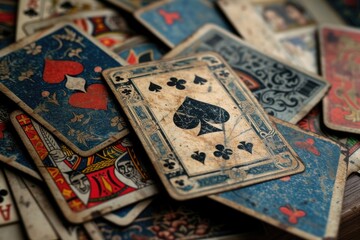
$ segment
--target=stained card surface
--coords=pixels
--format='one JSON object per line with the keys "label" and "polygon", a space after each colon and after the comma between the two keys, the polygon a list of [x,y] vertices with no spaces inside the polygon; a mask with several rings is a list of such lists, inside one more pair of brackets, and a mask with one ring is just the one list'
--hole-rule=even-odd
{"label": "stained card surface", "polygon": [[323,97],[329,88],[329,84],[324,80],[314,75],[302,71],[279,60],[264,54],[260,52],[234,35],[214,25],[206,25],[200,29],[191,37],[168,53],[164,58],[171,58],[177,56],[182,56],[197,52],[212,51],[219,53],[231,66],[252,92],[267,113],[280,119],[290,122],[295,123],[302,119]]}
{"label": "stained card surface", "polygon": [[143,166],[142,159],[138,157],[139,153],[135,156],[135,151],[129,138],[124,138],[91,156],[87,157],[81,157],[73,152],[63,143],[57,140],[46,130],[23,113],[19,111],[11,115],[13,124],[24,142],[27,149],[34,160],[37,167],[66,218],[73,223],[80,223],[92,219],[100,214],[104,214],[138,201],[142,200],[155,194],[156,190],[148,173]]}
{"label": "stained card surface", "polygon": [[221,57],[212,53],[205,53],[185,58],[167,61],[166,60],[133,66],[111,69],[104,72],[107,81],[119,101],[146,150],[167,190],[175,199],[188,199],[255,183],[303,171],[303,166],[301,162],[277,131],[270,123],[266,114],[245,86]]}
{"label": "stained card surface", "polygon": [[24,24],[34,21],[44,20],[63,15],[78,13],[78,12],[92,10],[97,10],[102,7],[101,1],[93,0],[60,0],[56,1],[38,0],[19,0],[18,7],[17,21],[16,34],[16,40],[20,40],[26,36],[24,29]]}
{"label": "stained card surface", "polygon": [[321,54],[322,70],[324,77],[333,85],[328,94],[325,98],[323,103],[324,119],[325,125],[332,129],[342,131],[353,133],[360,133],[360,98],[358,95],[360,80],[360,73],[357,66],[360,62],[360,56],[358,52],[360,40],[360,30],[353,28],[349,28],[334,26],[324,26],[320,32]]}
{"label": "stained card surface", "polygon": [[127,130],[122,120],[119,108],[109,92],[106,85],[101,76],[101,70],[112,67],[119,66],[126,63],[113,53],[108,51],[91,38],[85,35],[72,25],[64,24],[55,27],[38,35],[29,38],[7,48],[0,52],[0,76],[2,80],[0,84],[0,90],[49,130],[76,152],[83,156],[88,156],[109,145],[127,134]]}
{"label": "stained card surface", "polygon": [[16,169],[37,179],[41,179],[40,175],[38,174],[37,169],[31,158],[24,148],[24,146],[21,141],[21,140],[12,125],[10,121],[10,113],[16,109],[17,109],[16,105],[8,99],[0,92],[0,161]]}
{"label": "stained card surface", "polygon": [[223,193],[210,197],[238,210],[246,213],[287,231],[307,239],[317,239],[336,238],[339,226],[343,195],[346,178],[346,172],[347,164],[341,148],[338,144],[327,139],[301,130],[295,126],[282,122],[276,123],[278,129],[288,141],[298,154],[305,164],[306,169],[303,173],[274,180],[252,186]]}
{"label": "stained card surface", "polygon": [[215,5],[215,1],[203,0],[192,1],[174,0],[171,1],[165,0],[152,4],[137,11],[135,15],[140,22],[150,30],[166,44],[170,47],[173,47],[187,38],[205,23],[212,23],[224,28],[229,29],[231,28],[221,15],[221,14]]}

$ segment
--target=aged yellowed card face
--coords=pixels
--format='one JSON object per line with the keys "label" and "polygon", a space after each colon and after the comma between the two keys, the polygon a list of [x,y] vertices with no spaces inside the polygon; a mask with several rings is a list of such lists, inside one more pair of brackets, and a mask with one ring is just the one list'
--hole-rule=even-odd
{"label": "aged yellowed card face", "polygon": [[267,115],[246,87],[221,57],[214,53],[203,53],[184,58],[154,62],[121,68],[110,69],[104,72],[105,78],[119,101],[146,150],[168,191],[175,199],[187,199],[227,190],[264,181],[284,175],[300,172],[304,169],[302,164],[286,142],[269,121]]}

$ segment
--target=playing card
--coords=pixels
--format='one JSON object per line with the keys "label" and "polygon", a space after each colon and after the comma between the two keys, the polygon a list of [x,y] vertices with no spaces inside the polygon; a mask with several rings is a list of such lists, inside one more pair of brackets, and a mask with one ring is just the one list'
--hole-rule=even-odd
{"label": "playing card", "polygon": [[348,148],[348,166],[347,175],[349,175],[356,172],[360,173],[360,137],[356,134],[351,134],[344,132],[340,132],[327,128],[324,124],[322,120],[323,118],[322,109],[320,105],[316,106],[311,112],[298,123],[298,126],[304,130],[313,132],[331,139],[338,142],[347,148]]}
{"label": "playing card", "polygon": [[135,12],[135,17],[166,44],[172,48],[187,38],[205,23],[212,23],[227,29],[231,29],[227,22],[222,18],[221,14],[216,7],[214,1],[206,0],[190,1],[176,0],[168,1],[170,0],[165,0],[150,5],[146,7],[142,8]]}
{"label": "playing card", "polygon": [[104,45],[109,48],[117,44],[121,44],[133,34],[129,28],[123,17],[118,13],[111,10],[107,9],[105,10],[91,11],[87,11],[74,14],[57,17],[52,18],[45,21],[43,20],[29,22],[24,24],[24,30],[28,36],[30,35],[48,28],[53,26],[61,22],[70,21],[77,25],[78,27],[97,39]]}
{"label": "playing card", "polygon": [[148,62],[161,59],[166,50],[159,45],[141,36],[131,38],[122,44],[117,47],[111,49],[116,53],[122,58],[126,60],[130,65],[141,63]]}
{"label": "playing card", "polygon": [[207,51],[217,52],[226,60],[235,71],[239,77],[248,87],[268,114],[288,122],[295,123],[302,119],[323,97],[329,88],[330,85],[324,80],[315,75],[305,72],[278,59],[266,55],[260,52],[236,36],[214,25],[206,25],[201,28],[193,35],[164,56],[164,58],[172,58],[178,56],[184,56],[193,53]]}
{"label": "playing card", "polygon": [[127,63],[116,55],[103,47],[96,41],[70,24],[61,24],[40,34],[34,35],[12,46],[0,51],[0,76],[2,80],[0,84],[0,90],[49,130],[75,152],[83,156],[89,156],[93,154],[124,136],[128,133],[116,101],[108,93],[107,87],[101,76],[101,70],[112,67],[119,66]]}
{"label": "playing card", "polygon": [[166,60],[106,70],[104,75],[114,94],[115,94],[135,131],[139,137],[164,185],[173,198],[180,200],[189,199],[256,183],[290,174],[298,173],[304,170],[301,162],[270,122],[267,115],[254,98],[251,93],[221,57],[213,53],[203,53],[185,58],[170,60]]}
{"label": "playing card", "polygon": [[235,190],[211,196],[211,198],[224,204],[241,211],[303,238],[310,239],[336,239],[340,221],[340,217],[345,184],[346,180],[346,172],[347,164],[343,150],[339,145],[332,141],[309,132],[305,132],[294,126],[287,123],[276,120],[275,122],[278,129],[288,141],[304,162],[306,169],[303,173],[270,181],[245,188]]}
{"label": "playing card", "polygon": [[[18,178],[21,184],[20,185],[25,189],[22,191],[28,191],[31,195],[32,200],[37,206],[38,210],[37,214],[43,213],[43,215],[47,220],[57,235],[57,239],[62,239],[83,240],[90,239],[87,235],[85,229],[80,225],[76,225],[70,224],[62,219],[60,215],[56,211],[56,210],[47,196],[47,192],[44,191],[44,186],[37,184],[26,179],[20,179]],[[35,231],[35,234],[41,234],[36,232],[37,231],[43,232],[42,224],[41,226],[38,221],[34,223],[33,213],[32,215],[31,212],[28,216],[24,216],[28,221],[32,221],[32,228],[39,227],[30,231]],[[25,198],[22,198],[25,200],[19,200],[26,203]],[[34,239],[40,239],[39,237]],[[44,239],[49,239],[48,237]]]}
{"label": "playing card", "polygon": [[9,116],[12,111],[16,109],[15,103],[13,103],[2,94],[0,92],[0,161],[12,167],[37,179],[41,180],[41,178],[37,171],[36,167],[31,160],[31,158],[25,150],[20,138],[18,136],[10,121],[10,117]]}
{"label": "playing card", "polygon": [[56,233],[47,219],[45,214],[41,210],[38,204],[31,194],[31,193],[27,188],[22,178],[9,171],[5,171],[6,176],[7,180],[11,183],[10,186],[12,193],[24,226],[26,232],[29,239],[34,239],[32,240],[41,239],[59,239]]}
{"label": "playing card", "polygon": [[348,28],[337,26],[332,26],[323,26],[320,31],[321,55],[322,71],[324,76],[332,86],[328,94],[324,99],[323,104],[324,118],[324,122],[327,127],[336,130],[345,131],[351,133],[360,133],[360,108],[358,92],[360,82],[358,77],[360,76],[357,67],[357,63],[360,62],[360,56],[357,52],[360,41],[360,30],[353,28]]}
{"label": "playing card", "polygon": [[8,184],[6,181],[3,170],[4,169],[0,168],[0,226],[17,222],[19,220],[18,217],[17,213],[12,197]]}
{"label": "playing card", "polygon": [[14,42],[15,38],[15,24],[17,8],[17,4],[16,2],[6,1],[0,1],[0,49],[5,47],[10,44]]}
{"label": "playing card", "polygon": [[[314,34],[317,24],[328,22],[337,23],[342,23],[342,21],[338,16],[334,15],[324,1],[318,1],[306,0],[302,1],[290,0],[227,0],[220,0],[219,5],[243,39],[247,41],[263,52],[269,53],[274,55],[314,73],[318,73],[317,59],[317,55],[312,53],[311,49],[316,49],[316,47],[311,48],[311,46],[316,44],[316,39]],[[305,45],[305,40],[310,46]],[[247,23],[252,21],[252,25]]]}
{"label": "playing card", "polygon": [[17,41],[27,36],[23,28],[25,23],[29,23],[33,21],[37,21],[44,20],[63,15],[72,14],[83,11],[92,10],[97,10],[103,7],[100,1],[94,0],[60,0],[56,1],[38,0],[19,0],[18,5],[17,23],[16,32],[16,39]]}
{"label": "playing card", "polygon": [[138,9],[156,1],[158,0],[106,0],[109,2],[129,12],[133,12]]}
{"label": "playing card", "polygon": [[36,165],[67,220],[73,223],[80,223],[144,199],[153,195],[157,192],[154,185],[142,163],[143,159],[139,155],[139,153],[135,154],[135,150],[129,137],[124,138],[91,156],[87,157],[81,157],[73,152],[63,143],[57,140],[46,130],[23,113],[18,111],[11,114],[11,119],[15,127],[25,144]]}
{"label": "playing card", "polygon": [[103,216],[103,218],[119,226],[126,226],[132,223],[145,208],[151,203],[152,199],[148,199],[128,206],[112,212]]}
{"label": "playing card", "polygon": [[185,240],[194,239],[261,239],[265,238],[265,229],[261,222],[238,212],[232,210],[208,199],[193,200],[184,202],[177,202],[165,196],[161,196],[153,201],[139,216],[132,224],[125,228],[121,228],[103,219],[99,218],[90,223],[85,223],[85,227],[89,234],[98,236],[100,235],[99,239],[181,239]]}

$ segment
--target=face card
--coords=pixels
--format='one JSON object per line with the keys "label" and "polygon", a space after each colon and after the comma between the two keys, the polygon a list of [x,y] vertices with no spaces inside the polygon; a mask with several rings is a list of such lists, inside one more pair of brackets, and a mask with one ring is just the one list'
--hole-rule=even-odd
{"label": "face card", "polygon": [[254,98],[251,93],[221,57],[213,53],[204,53],[185,58],[170,60],[166,60],[106,70],[104,76],[120,103],[135,131],[139,137],[164,185],[173,198],[182,200],[202,196],[280,177],[289,173],[296,173],[304,170],[301,162],[270,122],[267,115]]}
{"label": "face card", "polygon": [[195,34],[164,56],[164,58],[170,58],[178,56],[184,56],[193,53],[207,51],[217,52],[226,60],[239,76],[239,77],[248,87],[268,114],[288,122],[295,123],[302,119],[323,97],[329,88],[329,84],[324,80],[315,75],[307,73],[284,62],[275,58],[266,55],[260,52],[234,35],[214,25],[206,25],[198,30]]}
{"label": "face card", "polygon": [[360,31],[354,28],[349,28],[334,26],[323,26],[320,31],[321,54],[322,70],[324,76],[332,86],[328,94],[324,99],[323,104],[324,118],[324,122],[326,126],[332,129],[352,133],[360,134],[360,98],[358,92],[360,82],[359,80],[360,72],[358,66],[360,62],[360,55],[358,52],[360,40]]}
{"label": "face card", "polygon": [[148,206],[152,201],[152,199],[148,199],[128,206],[112,212],[103,216],[103,218],[119,226],[126,226],[132,223],[144,209],[148,207]]}
{"label": "face card", "polygon": [[174,1],[165,0],[158,3],[154,3],[135,12],[135,17],[146,27],[158,37],[168,46],[172,48],[187,38],[205,23],[212,23],[229,30],[231,29],[227,22],[222,17],[215,5],[215,1],[204,0],[192,1],[172,0]]}
{"label": "face card", "polygon": [[38,121],[78,154],[88,157],[124,136],[128,133],[120,111],[115,100],[110,95],[106,85],[101,76],[101,70],[108,68],[126,64],[122,59],[100,45],[92,38],[86,35],[72,25],[66,24],[61,24],[47,31],[32,36],[0,52],[0,79],[0,90]]}
{"label": "face card", "polygon": [[17,4],[14,0],[14,2],[8,1],[0,1],[0,49],[1,49],[9,45],[15,41],[15,27],[17,8]]}
{"label": "face card", "polygon": [[2,168],[1,170],[0,168],[0,226],[2,226],[8,224],[17,222],[19,220],[11,193]]}
{"label": "face card", "polygon": [[96,10],[102,8],[103,6],[99,1],[93,0],[60,0],[56,1],[38,0],[19,0],[18,7],[17,23],[16,32],[16,39],[17,41],[25,37],[26,34],[23,27],[25,23],[28,23],[34,21],[38,21],[69,14],[73,14],[78,12],[92,10]]}
{"label": "face card", "polygon": [[278,129],[288,141],[298,154],[305,164],[306,169],[303,173],[259,184],[249,187],[222,193],[210,197],[213,199],[264,221],[296,235],[308,239],[326,239],[331,238],[336,239],[340,218],[344,188],[346,180],[346,173],[347,165],[345,157],[342,153],[342,148],[337,144],[325,138],[301,130],[295,126],[277,120],[275,122]]}
{"label": "face card", "polygon": [[152,3],[157,1],[159,0],[107,0],[107,2],[109,2],[129,12],[134,12],[134,11]]}
{"label": "face card", "polygon": [[114,47],[112,50],[116,53],[122,58],[126,60],[127,63],[131,65],[141,63],[148,62],[161,59],[165,51],[159,44],[154,43],[149,40],[145,38],[140,36],[141,37],[135,37],[131,38],[127,41],[117,47]]}
{"label": "face card", "polygon": [[16,109],[16,105],[13,103],[2,94],[0,92],[0,161],[9,166],[10,166],[39,180],[41,180],[41,178],[34,163],[31,160],[31,158],[24,148],[20,138],[18,136],[10,121],[10,117],[9,116],[12,111]]}
{"label": "face card", "polygon": [[154,195],[157,191],[142,163],[143,159],[138,157],[139,153],[136,154],[131,141],[128,137],[124,138],[89,157],[81,157],[73,152],[63,143],[57,140],[46,130],[22,112],[16,112],[11,115],[13,124],[24,142],[27,149],[30,153],[44,180],[45,181],[67,220],[73,223],[79,223],[87,221],[93,218],[115,210]]}
{"label": "face card", "polygon": [[[218,4],[243,39],[250,43],[263,52],[274,55],[314,73],[318,73],[316,54],[308,54],[304,59],[304,51],[295,51],[299,46],[298,41],[305,36],[312,37],[311,42],[316,43],[316,38],[313,34],[316,29],[316,25],[329,22],[339,24],[343,21],[331,11],[324,1],[273,0],[220,0]],[[290,38],[294,40],[291,42],[283,40]],[[297,44],[293,45],[296,38]],[[252,24],[247,23],[252,22]]]}
{"label": "face card", "polygon": [[100,235],[102,239],[181,239],[185,240],[196,239],[262,239],[265,235],[265,229],[261,222],[228,208],[208,199],[203,199],[180,202],[175,201],[164,196],[155,199],[139,216],[131,225],[122,228],[107,221],[101,218],[96,219],[90,223],[85,223],[86,230],[90,233]]}
{"label": "face card", "polygon": [[[82,12],[74,14],[57,17],[52,18],[45,21],[42,20],[38,21],[29,22],[24,24],[24,29],[27,35],[31,35],[35,33],[51,27],[61,22],[70,21],[77,25],[78,27],[97,39],[104,45],[109,48],[117,44],[121,44],[133,34],[129,28],[123,17],[118,13],[114,11],[107,9],[108,10],[88,11]],[[118,36],[116,37],[109,38],[110,34]]]}

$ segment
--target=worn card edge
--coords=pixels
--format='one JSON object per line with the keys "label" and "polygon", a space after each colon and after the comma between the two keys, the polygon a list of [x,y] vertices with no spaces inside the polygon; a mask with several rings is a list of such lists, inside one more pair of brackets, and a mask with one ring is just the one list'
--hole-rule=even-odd
{"label": "worn card edge", "polygon": [[113,213],[110,213],[103,216],[103,218],[117,225],[122,226],[126,226],[132,223],[149,205],[152,201],[152,199],[147,199],[137,203],[129,212],[126,216],[122,217],[120,217],[117,215]]}
{"label": "worn card edge", "polygon": [[142,18],[142,14],[153,10],[156,8],[161,6],[173,2],[170,0],[160,0],[162,1],[155,2],[149,5],[144,7],[137,10],[133,13],[134,17],[150,31],[164,43],[170,48],[174,48],[175,46],[175,44],[174,44],[165,37],[164,34],[161,33],[146,21]]}
{"label": "worn card edge", "polygon": [[[262,180],[249,180],[244,186],[244,183],[239,183],[220,188],[220,187],[214,189],[198,191],[189,195],[184,194],[180,194],[165,176],[165,175],[158,166],[157,162],[152,159],[157,159],[156,155],[144,142],[143,132],[132,119],[128,119],[135,132],[139,138],[154,167],[154,168],[170,196],[175,199],[181,201],[226,191],[258,183],[285,176],[296,174],[304,171],[305,167],[298,155],[295,152],[278,130],[278,135],[282,140],[297,162],[297,166],[295,168],[289,169],[290,173],[285,172],[276,174],[276,177],[270,176],[265,176],[260,179]],[[123,66],[118,68],[114,68],[108,69],[103,72],[104,77],[123,109],[126,115],[131,115],[120,95],[115,93],[117,92],[111,80],[111,75],[119,70],[123,70]],[[265,120],[271,123],[270,119],[253,95],[244,84],[239,80],[237,82],[243,90],[243,94],[247,96],[249,101],[251,101],[257,108],[261,109],[261,112]],[[215,56],[222,61],[222,62],[233,76],[237,77],[237,75],[219,54],[211,52],[203,52],[192,55],[194,57],[198,57],[202,55],[211,55]],[[126,71],[148,65],[154,65],[154,63],[160,63],[168,61],[163,59],[159,60],[135,65],[126,66]],[[181,57],[173,60],[183,59],[187,57]]]}
{"label": "worn card edge", "polygon": [[33,159],[35,164],[49,189],[57,204],[61,208],[66,219],[70,222],[76,224],[82,223],[90,220],[104,214],[121,208],[129,205],[137,201],[130,202],[134,199],[138,201],[145,199],[156,194],[157,190],[155,185],[148,186],[143,188],[143,189],[128,193],[124,196],[118,196],[118,197],[85,210],[78,212],[72,211],[52,178],[42,163],[42,161],[33,146],[29,141],[25,135],[21,126],[17,123],[16,116],[20,114],[25,114],[21,111],[17,110],[10,114],[10,117],[16,130],[19,134],[22,139],[27,150]]}
{"label": "worn card edge", "polygon": [[[338,146],[340,150],[339,162],[337,169],[336,179],[334,185],[332,197],[330,202],[329,213],[327,223],[325,230],[324,236],[319,237],[296,228],[295,226],[288,225],[284,226],[284,224],[279,221],[274,219],[270,216],[259,213],[254,210],[241,205],[237,205],[233,202],[227,199],[225,199],[217,195],[213,195],[207,196],[211,199],[226,205],[239,211],[249,215],[263,221],[276,227],[294,234],[300,237],[311,239],[316,239],[320,240],[328,238],[336,238],[340,222],[341,209],[342,209],[343,194],[345,190],[345,186],[347,169],[347,157],[341,150],[344,149],[340,144],[332,140],[312,132],[304,130],[295,125],[291,125],[291,124],[276,118],[272,117],[272,121],[279,123],[283,125],[317,138],[331,143]],[[340,189],[338,185],[344,182]],[[340,206],[334,210],[334,205]]]}
{"label": "worn card edge", "polygon": [[[322,24],[319,28],[319,39],[320,51],[321,71],[324,78],[327,78],[326,68],[325,51],[323,42],[324,43],[325,42],[324,37],[323,31],[326,29],[335,30],[340,30],[348,32],[356,32],[360,37],[360,30],[357,28],[346,26],[331,24]],[[329,100],[328,96],[325,96],[323,100],[323,119],[325,126],[333,130],[341,131],[360,134],[360,127],[358,128],[354,128],[348,127],[338,124],[331,122],[328,110],[331,104]]]}
{"label": "worn card edge", "polygon": [[[129,130],[126,128],[120,132],[110,137],[106,140],[92,148],[87,150],[83,150],[73,143],[61,133],[47,121],[38,114],[30,107],[4,85],[0,81],[0,91],[14,102],[28,114],[63,142],[75,152],[81,156],[86,157],[94,154],[104,148],[115,142],[129,133]],[[0,58],[29,44],[42,38],[47,36],[56,31],[67,26],[74,28],[76,30],[88,40],[101,49],[104,53],[113,58],[123,66],[128,65],[125,60],[121,58],[115,53],[107,49],[103,46],[95,39],[80,29],[75,25],[71,23],[59,23],[53,27],[43,32],[37,33],[31,36],[13,44],[7,47],[0,51]]]}
{"label": "worn card edge", "polygon": [[196,41],[208,31],[213,30],[220,32],[225,35],[229,37],[235,41],[239,42],[245,46],[256,52],[258,52],[269,58],[293,69],[301,73],[309,76],[315,79],[324,83],[325,85],[323,89],[316,95],[313,96],[313,99],[310,100],[308,104],[304,105],[301,109],[289,122],[295,124],[298,122],[310,112],[313,107],[323,99],[326,93],[327,93],[331,86],[328,81],[318,75],[304,69],[298,68],[298,67],[279,58],[273,55],[265,53],[258,51],[255,47],[241,39],[237,36],[213,24],[207,24],[202,27],[198,29],[195,33],[164,55],[162,59],[167,59],[174,58],[178,55],[185,49],[190,46],[194,42]]}

